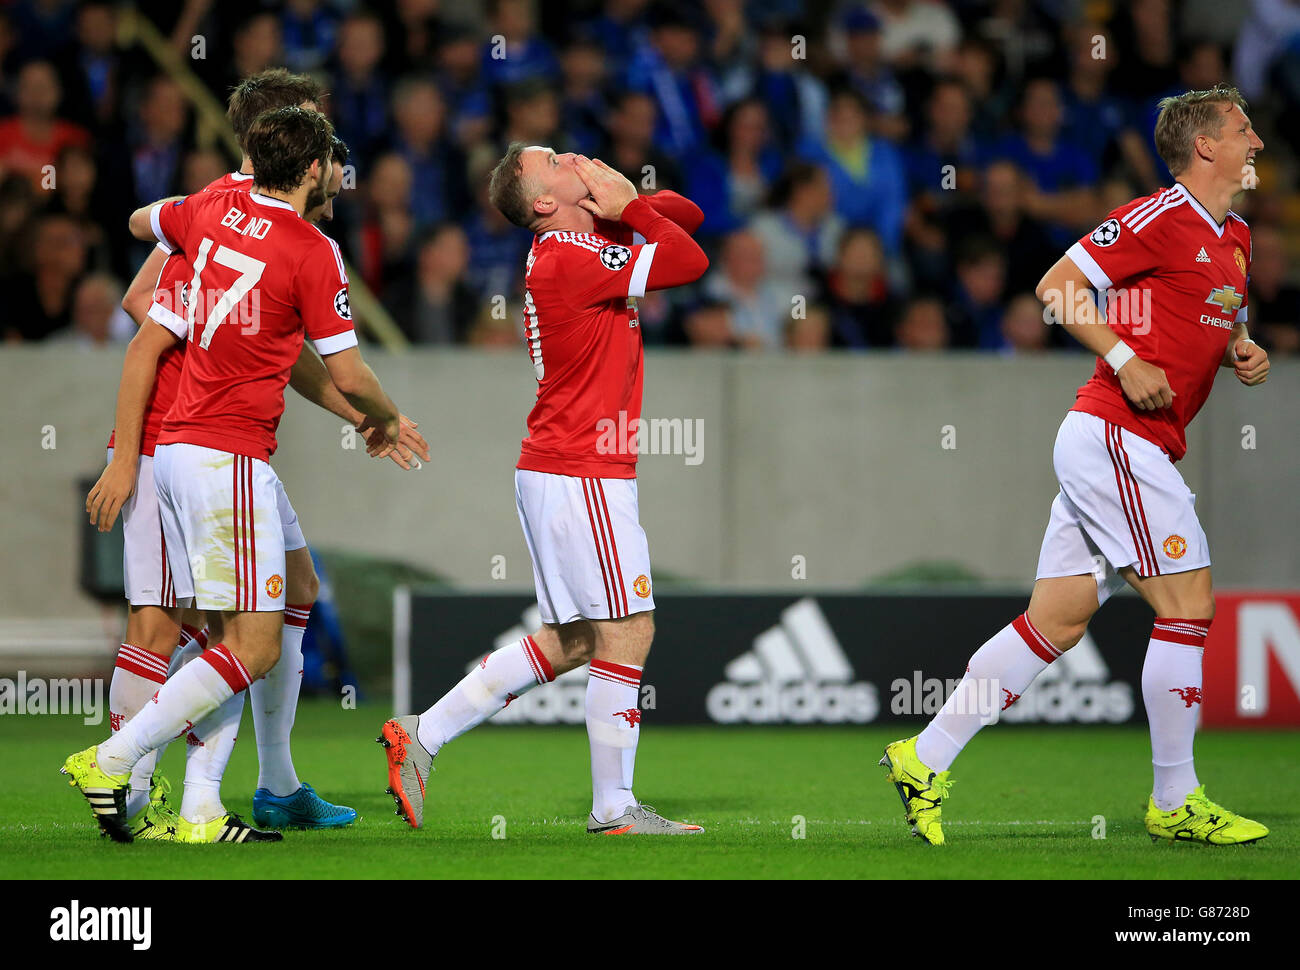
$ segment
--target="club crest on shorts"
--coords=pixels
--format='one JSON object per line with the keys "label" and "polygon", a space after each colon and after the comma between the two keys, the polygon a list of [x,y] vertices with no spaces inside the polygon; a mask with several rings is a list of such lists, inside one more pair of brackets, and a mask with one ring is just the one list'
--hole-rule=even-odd
{"label": "club crest on shorts", "polygon": [[352,320],[349,296],[347,288],[343,287],[336,292],[333,302],[335,310],[339,317],[345,320]]}
{"label": "club crest on shorts", "polygon": [[634,592],[641,598],[647,598],[650,594],[650,582],[647,576],[643,574],[637,577],[633,584]]}
{"label": "club crest on shorts", "polygon": [[620,245],[608,245],[600,250],[599,257],[602,264],[611,271],[621,270],[629,262],[631,255],[631,251],[628,247]]}
{"label": "club crest on shorts", "polygon": [[1164,552],[1169,558],[1177,560],[1181,558],[1187,550],[1187,544],[1184,538],[1176,534],[1172,534],[1165,539],[1163,545]]}
{"label": "club crest on shorts", "polygon": [[267,595],[274,599],[279,597],[283,589],[283,582],[282,577],[278,574],[274,574],[266,581],[265,586]]}
{"label": "club crest on shorts", "polygon": [[1089,238],[1096,246],[1107,247],[1115,243],[1119,236],[1121,231],[1120,223],[1116,218],[1110,218],[1095,229]]}

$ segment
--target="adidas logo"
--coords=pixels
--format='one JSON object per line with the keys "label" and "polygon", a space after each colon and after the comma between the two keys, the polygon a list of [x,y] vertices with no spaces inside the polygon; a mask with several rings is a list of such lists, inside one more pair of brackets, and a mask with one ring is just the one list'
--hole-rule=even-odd
{"label": "adidas logo", "polygon": [[1117,723],[1127,721],[1133,712],[1134,703],[1131,684],[1110,680],[1110,672],[1090,632],[1086,632],[1080,642],[1048,666],[1016,702],[1001,713],[1000,720],[1008,723],[1025,722],[1100,722]]}
{"label": "adidas logo", "polygon": [[725,681],[711,688],[705,701],[710,718],[719,723],[766,723],[781,722],[866,723],[875,719],[879,711],[876,687],[868,682],[853,682],[854,670],[815,599],[805,597],[782,611],[779,624],[755,637],[752,649],[727,664],[724,670]]}
{"label": "adidas logo", "polygon": [[1195,259],[1196,262],[1201,263],[1210,263],[1211,259],[1208,255],[1203,247],[1201,247]]}

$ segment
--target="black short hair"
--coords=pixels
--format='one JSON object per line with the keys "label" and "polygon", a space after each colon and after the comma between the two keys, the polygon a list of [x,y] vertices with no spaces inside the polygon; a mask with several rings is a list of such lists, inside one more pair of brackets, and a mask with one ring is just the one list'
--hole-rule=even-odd
{"label": "black short hair", "polygon": [[246,135],[246,150],[253,164],[255,184],[260,188],[291,192],[299,186],[313,161],[325,162],[331,155],[334,132],[331,122],[321,113],[294,106],[278,108],[262,113],[253,121]]}

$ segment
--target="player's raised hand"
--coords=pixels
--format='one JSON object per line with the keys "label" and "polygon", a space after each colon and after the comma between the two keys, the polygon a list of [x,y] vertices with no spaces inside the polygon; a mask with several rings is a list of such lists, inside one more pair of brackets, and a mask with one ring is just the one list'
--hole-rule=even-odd
{"label": "player's raised hand", "polygon": [[1117,373],[1123,391],[1128,399],[1140,410],[1153,410],[1170,406],[1175,395],[1170,386],[1164,370],[1137,357],[1133,357],[1122,365]]}
{"label": "player's raised hand", "polygon": [[638,196],[635,186],[623,175],[602,162],[579,155],[575,157],[575,170],[586,186],[590,195],[589,199],[580,200],[577,204],[596,217],[616,222],[620,219],[624,208]]}
{"label": "player's raised hand", "polygon": [[101,532],[111,531],[118,514],[125,503],[134,492],[138,470],[127,462],[111,461],[90,491],[86,501],[86,508],[90,521]]}
{"label": "player's raised hand", "polygon": [[1238,380],[1246,386],[1255,386],[1266,382],[1270,366],[1267,352],[1253,341],[1239,340],[1234,346],[1234,358],[1233,362],[1234,372]]}

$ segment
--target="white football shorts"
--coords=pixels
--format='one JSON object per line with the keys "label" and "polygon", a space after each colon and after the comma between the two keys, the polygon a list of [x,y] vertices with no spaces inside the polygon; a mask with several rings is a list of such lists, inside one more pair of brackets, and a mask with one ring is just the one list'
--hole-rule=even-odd
{"label": "white football shorts", "polygon": [[[273,469],[264,461],[191,444],[177,443],[157,446],[153,465],[159,512],[177,599],[192,596],[197,609],[250,612],[281,611],[284,607],[285,553],[289,540],[304,544],[295,514]],[[288,512],[280,505],[283,497]]]}
{"label": "white football shorts", "polygon": [[[140,455],[135,491],[121,509],[124,540],[123,559],[125,596],[131,606],[179,606],[172,570],[166,555],[166,538],[163,531],[154,478],[154,456]],[[284,537],[284,548],[286,552],[304,548],[307,544],[295,511],[282,484],[277,478],[277,500]],[[111,463],[114,449],[108,448],[107,461]],[[183,581],[183,588],[189,589],[192,583]]]}
{"label": "white football shorts", "polygon": [[1210,566],[1208,543],[1195,511],[1195,497],[1166,453],[1154,443],[1097,416],[1071,410],[1060,425],[1052,459],[1061,490],[1052,504],[1049,523],[1042,543],[1037,570],[1037,579],[1092,573],[1097,579],[1099,604],[1126,584],[1117,570],[1131,565],[1142,578],[1187,571]]}
{"label": "white football shorts", "polygon": [[654,609],[648,542],[639,521],[636,479],[583,478],[516,469],[515,478],[517,509],[532,562],[541,619],[547,623],[566,623],[582,618],[597,620],[615,619]]}

